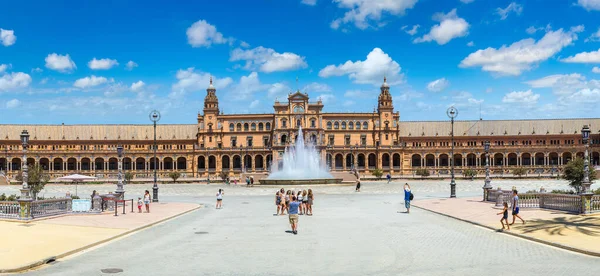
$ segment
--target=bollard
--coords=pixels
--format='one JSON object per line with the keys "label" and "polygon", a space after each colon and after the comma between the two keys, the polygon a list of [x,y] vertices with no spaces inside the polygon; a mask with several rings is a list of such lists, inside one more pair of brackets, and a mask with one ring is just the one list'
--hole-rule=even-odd
{"label": "bollard", "polygon": [[135,212],[134,211],[134,203],[132,198],[131,200],[131,213]]}
{"label": "bollard", "polygon": [[116,200],[114,201],[115,205],[114,209],[115,211],[115,215],[113,216],[118,216],[118,210],[117,201]]}

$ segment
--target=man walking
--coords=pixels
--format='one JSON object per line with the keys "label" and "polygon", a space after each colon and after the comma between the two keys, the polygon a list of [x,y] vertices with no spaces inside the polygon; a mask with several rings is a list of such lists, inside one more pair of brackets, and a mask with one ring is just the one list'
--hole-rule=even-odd
{"label": "man walking", "polygon": [[391,181],[391,175],[388,173],[386,177],[387,179],[387,180],[388,185]]}
{"label": "man walking", "polygon": [[292,196],[292,200],[289,204],[288,215],[289,213],[289,221],[291,225],[293,235],[297,235],[298,217],[299,207],[300,203],[297,200],[296,196]]}
{"label": "man walking", "polygon": [[525,222],[521,217],[519,214],[519,203],[518,192],[517,190],[513,190],[512,208],[512,212],[513,218],[512,223],[509,225],[513,225],[517,217],[518,218],[523,222],[521,223],[525,224]]}

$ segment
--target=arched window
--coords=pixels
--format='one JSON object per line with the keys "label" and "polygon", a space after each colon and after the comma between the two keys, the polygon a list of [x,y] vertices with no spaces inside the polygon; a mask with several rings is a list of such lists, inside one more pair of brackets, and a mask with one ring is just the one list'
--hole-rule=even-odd
{"label": "arched window", "polygon": [[249,125],[250,124],[246,123],[244,125],[244,131],[249,131]]}
{"label": "arched window", "polygon": [[359,130],[361,129],[361,123],[360,122],[356,122],[356,129]]}
{"label": "arched window", "polygon": [[351,130],[355,129],[354,128],[354,123],[353,122],[349,122],[348,128]]}
{"label": "arched window", "polygon": [[282,128],[287,128],[287,123],[286,119],[281,119],[281,122]]}
{"label": "arched window", "polygon": [[334,125],[334,129],[339,129],[339,122],[335,122]]}
{"label": "arched window", "polygon": [[238,123],[236,127],[237,131],[241,131],[242,130],[242,126],[241,123]]}
{"label": "arched window", "polygon": [[258,126],[259,131],[263,131],[264,127],[263,123],[259,123]]}
{"label": "arched window", "polygon": [[332,129],[332,123],[331,122],[327,122],[327,129],[330,130]]}
{"label": "arched window", "polygon": [[233,123],[230,123],[229,128],[230,131],[234,131],[235,127]]}
{"label": "arched window", "polygon": [[266,129],[268,132],[271,128],[271,125],[268,121],[266,124]]}
{"label": "arched window", "polygon": [[254,123],[251,124],[251,129],[252,131],[256,131],[256,124]]}
{"label": "arched window", "polygon": [[368,123],[367,122],[363,122],[363,129],[366,129],[364,130],[368,129]]}
{"label": "arched window", "polygon": [[342,122],[341,127],[341,129],[345,130],[346,128],[346,122]]}
{"label": "arched window", "polygon": [[302,119],[297,119],[296,122],[297,127],[300,127],[302,122]]}
{"label": "arched window", "polygon": [[311,128],[316,128],[316,120],[315,119],[311,119]]}

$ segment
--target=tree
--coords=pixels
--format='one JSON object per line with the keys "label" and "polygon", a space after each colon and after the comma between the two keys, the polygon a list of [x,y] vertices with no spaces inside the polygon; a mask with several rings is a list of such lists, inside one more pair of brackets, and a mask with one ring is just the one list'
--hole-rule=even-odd
{"label": "tree", "polygon": [[426,177],[430,175],[430,172],[426,169],[417,169],[415,173],[417,175],[422,177]]}
{"label": "tree", "polygon": [[[39,193],[49,181],[50,179],[49,175],[45,173],[43,169],[38,163],[28,169],[28,178],[27,182],[33,198],[34,200],[37,199],[37,196]],[[18,181],[23,181],[22,170],[17,174],[16,179]]]}
{"label": "tree", "polygon": [[181,176],[181,173],[179,172],[171,172],[167,175],[172,179],[173,179],[174,182],[176,182],[178,178],[182,177]]}
{"label": "tree", "polygon": [[130,183],[131,179],[132,180],[134,176],[134,174],[130,172],[126,172],[124,175],[124,180],[125,178],[126,183]]}
{"label": "tree", "polygon": [[228,177],[229,177],[229,173],[224,171],[221,171],[219,174],[219,176],[225,183]]}
{"label": "tree", "polygon": [[465,178],[468,178],[473,179],[477,174],[477,172],[473,169],[469,169],[471,168],[463,170],[463,174]]}
{"label": "tree", "polygon": [[519,178],[520,178],[528,173],[528,169],[521,167],[519,167],[512,170],[513,175],[518,177]]}
{"label": "tree", "polygon": [[[578,194],[581,192],[582,184],[584,176],[584,162],[583,158],[577,157],[567,163],[563,170],[562,178],[568,181],[570,186],[576,190]],[[596,180],[596,173],[595,169],[591,166],[589,166],[589,180],[592,181]]]}
{"label": "tree", "polygon": [[380,169],[376,169],[372,171],[372,175],[374,176],[378,179],[380,179],[382,177],[383,173],[384,172]]}

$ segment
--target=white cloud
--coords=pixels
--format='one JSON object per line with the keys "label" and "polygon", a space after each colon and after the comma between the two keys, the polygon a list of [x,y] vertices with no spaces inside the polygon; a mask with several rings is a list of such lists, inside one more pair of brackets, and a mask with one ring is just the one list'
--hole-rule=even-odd
{"label": "white cloud", "polygon": [[93,70],[106,70],[110,69],[115,66],[119,66],[117,60],[105,58],[106,59],[99,59],[93,58],[92,60],[88,62],[88,67]]}
{"label": "white cloud", "polygon": [[539,79],[526,82],[528,84],[533,88],[552,88],[554,94],[560,97],[566,97],[575,93],[580,90],[588,89],[592,90],[596,89],[600,89],[600,80],[593,80],[587,81],[585,77],[580,74],[574,73],[575,74],[554,75],[550,75]]}
{"label": "white cloud", "polygon": [[600,26],[596,32],[595,32],[589,37],[585,39],[585,42],[596,41],[600,41]]}
{"label": "white cloud", "polygon": [[349,90],[345,92],[344,97],[345,98],[350,98],[354,99],[361,98],[368,99],[372,99],[377,97],[378,93],[377,93],[373,91],[353,90]]}
{"label": "white cloud", "polygon": [[470,26],[468,22],[462,18],[458,17],[456,13],[456,9],[452,9],[448,14],[441,13],[437,13],[433,16],[433,20],[441,23],[435,25],[431,28],[429,33],[421,37],[414,39],[413,43],[429,42],[434,40],[440,45],[444,45],[454,38],[463,37],[468,35],[468,30]]}
{"label": "white cloud", "polygon": [[8,108],[9,109],[18,107],[21,103],[18,99],[13,99],[7,102],[6,103],[6,108]]}
{"label": "white cloud", "polygon": [[283,83],[273,83],[267,90],[267,95],[269,98],[279,100],[279,98],[284,98],[293,90],[285,84]]}
{"label": "white cloud", "polygon": [[355,102],[350,100],[346,100],[345,102],[344,100],[343,106],[347,107],[351,106],[355,104]]}
{"label": "white cloud", "polygon": [[0,77],[0,91],[6,91],[14,89],[28,87],[33,79],[28,74],[21,72],[14,72],[9,74],[4,74],[4,75]]}
{"label": "white cloud", "polygon": [[333,0],[333,2],[337,3],[339,8],[344,9],[349,9],[342,18],[338,18],[331,22],[330,27],[334,29],[337,29],[344,24],[353,23],[358,28],[364,30],[370,26],[370,21],[377,23],[380,21],[384,12],[394,15],[404,15],[407,9],[412,9],[418,0]]}
{"label": "white cloud", "polygon": [[418,28],[421,26],[417,24],[418,25],[413,25],[411,29],[408,29],[408,26],[403,26],[401,29],[405,31],[408,34],[412,36],[416,34],[418,32]]}
{"label": "white cloud", "polygon": [[140,81],[133,83],[132,84],[130,87],[131,90],[135,92],[140,90],[141,89],[145,86],[145,83],[144,82],[140,80]]}
{"label": "white cloud", "polygon": [[100,85],[108,82],[108,79],[104,77],[97,77],[93,75],[92,76],[79,79],[74,82],[73,86],[79,88],[84,89]]}
{"label": "white cloud", "polygon": [[567,46],[571,45],[573,41],[577,40],[577,33],[582,29],[578,26],[565,33],[562,29],[547,32],[537,43],[534,39],[524,39],[513,43],[509,46],[504,45],[498,49],[490,47],[486,49],[477,51],[471,54],[461,61],[459,67],[465,68],[470,67],[482,67],[482,70],[503,75],[512,75],[516,76],[553,56]]}
{"label": "white cloud", "polygon": [[132,71],[130,70],[132,70],[136,67],[138,67],[138,64],[130,60],[130,62],[129,60],[126,64],[126,70]]}
{"label": "white cloud", "polygon": [[467,45],[468,47],[472,47],[475,46],[474,42],[472,41],[468,42]]}
{"label": "white cloud", "polygon": [[531,26],[527,28],[526,31],[527,33],[531,35],[532,34],[536,33],[539,30],[536,27],[532,26]]}
{"label": "white cloud", "polygon": [[14,30],[7,30],[0,28],[0,42],[6,47],[13,45],[16,41],[16,37],[14,34]]}
{"label": "white cloud", "polygon": [[253,108],[251,109],[258,107],[260,102],[259,100],[255,100],[251,102],[249,106],[249,108]]}
{"label": "white cloud", "polygon": [[527,105],[532,105],[536,104],[540,97],[540,94],[534,94],[530,88],[529,90],[525,91],[515,91],[508,93],[503,97],[502,102],[505,103],[513,103]]}
{"label": "white cloud", "polygon": [[42,69],[38,67],[34,68],[30,71],[33,73],[39,73],[43,72],[43,69]]}
{"label": "white cloud", "polygon": [[317,0],[302,0],[301,3],[306,5],[315,6],[317,2]]}
{"label": "white cloud", "polygon": [[49,80],[49,78],[43,78],[40,82],[40,84],[46,84]]}
{"label": "white cloud", "polygon": [[582,7],[589,11],[595,10],[596,11],[600,11],[600,0],[578,0],[578,2],[577,4]]}
{"label": "white cloud", "polygon": [[46,65],[45,63],[46,68],[64,73],[69,72],[77,68],[76,64],[73,62],[68,54],[64,55],[61,55],[54,53],[48,55],[45,59]]}
{"label": "white cloud", "polygon": [[231,52],[230,61],[247,61],[243,69],[250,70],[257,70],[268,73],[282,71],[288,71],[308,67],[307,63],[305,62],[305,58],[294,53],[289,52],[279,53],[273,49],[260,46],[253,49],[246,50],[239,48],[235,49]]}
{"label": "white cloud", "polygon": [[522,14],[523,6],[514,2],[511,2],[505,9],[499,8],[496,9],[497,13],[501,18],[499,19],[504,20],[505,20],[511,12],[513,12],[518,15]]}
{"label": "white cloud", "polygon": [[592,70],[593,73],[599,73],[600,75],[600,67],[593,67]]}
{"label": "white cloud", "polygon": [[331,104],[335,103],[336,98],[335,95],[331,94],[322,94],[318,96],[318,100],[319,98],[323,103],[324,104]]}
{"label": "white cloud", "polygon": [[475,0],[460,0],[461,2],[466,4],[471,3]]}
{"label": "white cloud", "polygon": [[313,82],[303,87],[302,90],[308,93],[323,92],[328,92],[332,91],[332,89],[329,85],[321,83]]}
{"label": "white cloud", "polygon": [[350,79],[352,79],[354,83],[363,84],[381,85],[383,76],[387,76],[388,83],[392,85],[397,84],[402,82],[403,76],[400,72],[401,68],[399,64],[379,48],[374,48],[367,56],[365,61],[347,61],[343,64],[335,65],[329,65],[319,71],[319,76],[325,78],[333,76],[339,76],[348,75]]}
{"label": "white cloud", "polygon": [[223,44],[228,42],[228,39],[224,37],[222,33],[218,32],[215,26],[208,23],[204,20],[199,20],[193,24],[188,28],[186,32],[188,40],[188,43],[194,47],[209,47],[213,44]]}
{"label": "white cloud", "polygon": [[4,73],[8,67],[9,69],[10,67],[10,65],[4,64],[0,64],[0,73]]}
{"label": "white cloud", "polygon": [[230,99],[237,100],[246,100],[254,98],[254,93],[262,91],[266,91],[271,88],[271,85],[261,83],[257,72],[252,72],[247,76],[242,76],[238,84],[234,86],[231,93],[234,96]]}
{"label": "white cloud", "polygon": [[427,88],[429,91],[434,92],[440,92],[446,89],[450,84],[450,83],[447,79],[443,78],[441,78],[428,83]]}
{"label": "white cloud", "polygon": [[596,51],[586,52],[582,52],[564,59],[561,59],[562,62],[571,63],[600,63],[600,48]]}
{"label": "white cloud", "polygon": [[425,94],[413,91],[406,91],[408,92],[404,92],[398,96],[393,96],[393,100],[396,101],[409,101],[413,99],[420,98],[422,98],[424,95]]}
{"label": "white cloud", "polygon": [[[178,82],[172,85],[172,91],[169,95],[170,98],[182,96],[187,92],[200,91],[204,90],[208,87],[210,82],[211,74],[203,72],[196,72],[192,66],[191,68],[183,69],[178,70],[176,74],[177,81]],[[213,78],[213,84],[216,89],[220,89],[225,88],[232,84],[233,80],[229,77],[225,78]]]}
{"label": "white cloud", "polygon": [[245,48],[251,47],[250,46],[250,44],[244,41],[241,41],[240,46],[240,47]]}

